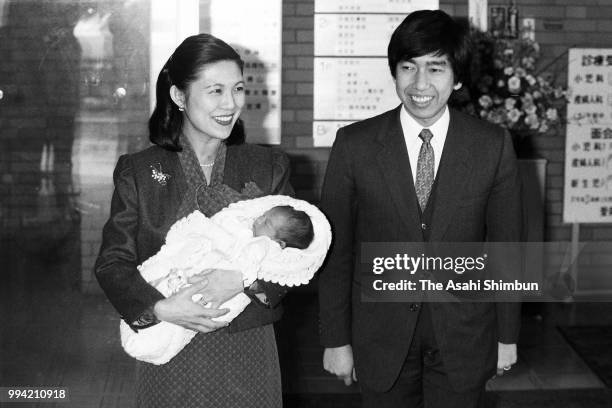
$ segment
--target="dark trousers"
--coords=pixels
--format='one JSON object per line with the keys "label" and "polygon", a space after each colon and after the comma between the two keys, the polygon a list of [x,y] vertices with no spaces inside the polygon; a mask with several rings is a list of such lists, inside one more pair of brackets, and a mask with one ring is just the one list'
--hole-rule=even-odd
{"label": "dark trousers", "polygon": [[484,402],[484,383],[479,389],[462,392],[455,391],[449,383],[435,338],[429,308],[426,303],[423,302],[409,351],[398,378],[390,390],[383,392],[378,392],[362,387],[363,408],[474,408],[481,407]]}

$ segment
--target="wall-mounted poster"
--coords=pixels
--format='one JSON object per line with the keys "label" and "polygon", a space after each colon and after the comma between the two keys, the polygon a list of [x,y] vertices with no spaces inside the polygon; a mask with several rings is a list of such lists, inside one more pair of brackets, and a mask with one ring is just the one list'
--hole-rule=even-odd
{"label": "wall-mounted poster", "polygon": [[315,56],[386,56],[386,45],[394,30],[404,18],[405,14],[315,14],[315,29],[314,34]]}
{"label": "wall-mounted poster", "polygon": [[438,9],[438,0],[315,0],[315,13],[380,13],[385,14],[389,13],[402,14],[407,15],[411,10],[426,9]]}
{"label": "wall-mounted poster", "polygon": [[612,49],[569,49],[568,82],[570,98],[567,113],[568,120],[566,141],[563,220],[569,223],[612,223]]}
{"label": "wall-mounted poster", "polygon": [[315,0],[314,33],[314,89],[313,132],[314,146],[332,146],[337,129],[353,122],[371,117],[393,108],[399,104],[386,56],[388,42],[394,30],[410,12],[420,9],[435,9],[439,7],[438,0]]}
{"label": "wall-mounted poster", "polygon": [[490,8],[489,17],[489,30],[495,37],[499,37],[503,36],[506,29],[506,7],[499,6],[495,6]]}
{"label": "wall-mounted poster", "polygon": [[282,0],[267,0],[262,2],[249,0],[200,0],[200,31],[211,33],[227,42],[237,50],[245,62],[244,73],[246,84],[246,103],[241,116],[245,123],[248,142],[264,144],[281,144],[281,69],[282,47]]}

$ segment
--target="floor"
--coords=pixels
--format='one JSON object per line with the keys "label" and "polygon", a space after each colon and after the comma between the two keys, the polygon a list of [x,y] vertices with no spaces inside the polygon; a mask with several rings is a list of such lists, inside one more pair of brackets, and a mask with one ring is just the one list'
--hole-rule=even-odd
{"label": "floor", "polygon": [[[606,387],[567,343],[556,327],[560,325],[589,324],[612,324],[612,305],[607,304],[551,305],[529,304],[524,307],[519,348],[519,361],[505,376],[492,379],[487,385],[487,390],[496,391],[573,389],[589,389]],[[281,356],[298,362],[293,368],[294,372],[282,373],[290,377],[299,377],[300,381],[286,380],[285,390],[290,393],[317,392],[357,392],[357,387],[346,387],[338,381],[331,381],[321,368],[322,349],[316,344],[316,297],[305,294],[295,294],[286,301],[288,310],[279,328],[281,338],[289,337],[288,342],[280,343]],[[287,326],[296,319],[300,321],[293,338],[283,326]],[[298,351],[291,351],[287,345],[294,341],[300,344]]]}
{"label": "floor", "polygon": [[[28,386],[67,387],[71,402],[62,404],[42,403],[0,403],[2,407],[76,407],[80,408],[133,407],[134,363],[122,351],[118,342],[118,316],[103,296],[84,294],[78,289],[78,259],[70,251],[56,252],[42,256],[12,241],[3,240],[0,250],[0,366],[0,386]],[[603,303],[581,304],[527,304],[524,309],[518,363],[505,377],[493,379],[487,386],[489,391],[582,390],[586,396],[605,386],[565,341],[557,329],[557,325],[590,324],[612,324],[612,305]],[[321,365],[322,348],[316,344],[316,296],[307,288],[291,294],[286,300],[287,312],[277,331],[283,374],[284,392],[290,395],[301,394],[323,395],[344,393],[352,402],[356,387],[346,387],[323,371]],[[514,404],[497,405],[511,408]]]}

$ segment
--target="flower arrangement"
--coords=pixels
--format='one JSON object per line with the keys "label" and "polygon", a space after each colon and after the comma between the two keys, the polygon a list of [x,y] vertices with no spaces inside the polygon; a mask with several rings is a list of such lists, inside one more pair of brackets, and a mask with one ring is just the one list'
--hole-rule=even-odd
{"label": "flower arrangement", "polygon": [[539,43],[524,36],[514,39],[497,38],[488,33],[474,31],[472,35],[476,51],[473,62],[471,75],[474,80],[469,87],[469,102],[463,106],[463,109],[488,121],[509,129],[514,136],[520,138],[537,133],[545,133],[562,125],[567,101],[567,92],[564,87],[554,86],[550,75],[538,73],[536,66],[540,53]]}

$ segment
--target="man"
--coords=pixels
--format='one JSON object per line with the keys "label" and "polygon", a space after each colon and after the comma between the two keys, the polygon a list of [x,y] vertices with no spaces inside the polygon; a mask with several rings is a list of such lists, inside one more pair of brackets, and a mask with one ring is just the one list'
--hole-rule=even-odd
{"label": "man", "polygon": [[388,48],[388,63],[402,104],[396,109],[340,129],[331,152],[321,198],[321,207],[330,219],[334,234],[334,243],[327,262],[320,275],[320,335],[324,348],[323,367],[349,384],[358,378],[366,407],[460,407],[476,407],[482,400],[485,382],[496,373],[501,374],[516,362],[516,345],[519,329],[520,307],[519,303],[431,303],[420,301],[409,303],[367,303],[361,301],[361,285],[358,270],[361,244],[365,242],[490,242],[520,241],[520,186],[515,155],[508,133],[500,128],[448,108],[447,102],[452,92],[460,88],[468,65],[469,44],[466,31],[445,12],[424,10],[411,13],[393,33]]}

